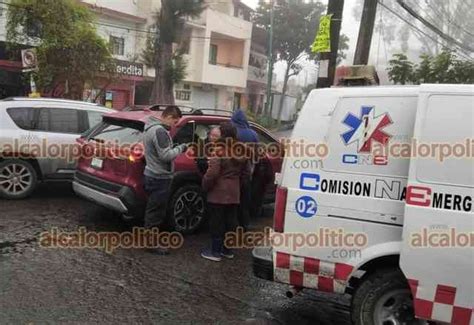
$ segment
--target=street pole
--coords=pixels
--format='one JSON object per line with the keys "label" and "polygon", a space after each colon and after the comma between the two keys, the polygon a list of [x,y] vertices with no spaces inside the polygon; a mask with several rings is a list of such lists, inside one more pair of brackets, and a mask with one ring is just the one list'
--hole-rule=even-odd
{"label": "street pole", "polygon": [[270,0],[270,6],[271,4],[270,13],[270,23],[268,45],[268,68],[267,91],[267,100],[266,102],[264,116],[266,116],[266,114],[271,112],[272,100],[272,87],[273,65],[273,36],[274,14],[274,0]]}
{"label": "street pole", "polygon": [[357,44],[354,57],[354,65],[367,65],[369,56],[371,43],[375,21],[376,15],[377,4],[377,0],[365,0],[361,19],[359,32]]}
{"label": "street pole", "polygon": [[331,53],[321,53],[320,61],[323,60],[328,60],[328,66],[327,77],[318,77],[317,88],[323,88],[330,87],[333,85],[337,61],[340,32],[342,21],[342,16],[344,5],[344,0],[329,0],[327,10],[327,15],[332,14],[330,29],[330,37]]}

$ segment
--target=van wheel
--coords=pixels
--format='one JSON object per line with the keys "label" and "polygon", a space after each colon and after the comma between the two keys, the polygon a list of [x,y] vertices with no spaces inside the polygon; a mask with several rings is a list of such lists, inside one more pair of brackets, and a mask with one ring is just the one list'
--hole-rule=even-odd
{"label": "van wheel", "polygon": [[171,226],[174,230],[184,234],[191,234],[198,230],[202,224],[205,217],[205,198],[200,186],[192,184],[189,184],[181,187],[173,193],[170,204],[169,213],[169,217],[168,219]]}
{"label": "van wheel", "polygon": [[376,272],[370,275],[360,284],[352,298],[351,316],[353,324],[358,325],[390,325],[413,324],[426,324],[426,322],[416,319],[414,315],[413,301],[411,293],[405,278],[400,270],[396,269],[384,269]]}
{"label": "van wheel", "polygon": [[7,199],[22,199],[28,197],[36,187],[37,183],[37,175],[33,166],[27,161],[16,159],[6,159],[0,163],[0,196]]}

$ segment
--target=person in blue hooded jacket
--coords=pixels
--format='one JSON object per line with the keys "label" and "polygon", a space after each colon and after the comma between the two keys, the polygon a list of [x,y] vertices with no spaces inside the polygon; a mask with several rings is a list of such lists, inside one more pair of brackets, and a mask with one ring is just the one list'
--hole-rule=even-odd
{"label": "person in blue hooded jacket", "polygon": [[[241,196],[239,210],[239,224],[243,227],[245,231],[248,230],[249,224],[250,225],[252,200],[251,196],[252,190],[252,175],[254,167],[253,164],[250,168],[251,172],[250,177],[242,182],[241,187]],[[245,114],[241,109],[237,109],[234,113],[231,119],[232,124],[236,127],[237,131],[237,140],[242,143],[251,144],[258,144],[259,140],[256,132],[250,128],[250,125]],[[247,163],[251,164],[251,160]]]}
{"label": "person in blue hooded jacket", "polygon": [[232,123],[237,129],[237,137],[238,141],[245,143],[258,143],[259,140],[256,132],[250,128],[247,118],[245,114],[241,109],[237,109],[234,113],[231,119]]}

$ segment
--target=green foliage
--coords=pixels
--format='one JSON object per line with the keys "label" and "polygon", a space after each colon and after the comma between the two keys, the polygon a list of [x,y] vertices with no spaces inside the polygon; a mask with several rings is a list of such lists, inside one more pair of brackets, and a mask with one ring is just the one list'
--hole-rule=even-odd
{"label": "green foliage", "polygon": [[187,64],[183,57],[184,54],[180,49],[173,54],[172,60],[168,62],[165,71],[165,78],[170,81],[174,84],[181,82],[186,76],[186,72]]}
{"label": "green foliage", "polygon": [[[310,47],[313,42],[315,33],[319,25],[319,19],[326,7],[320,2],[295,0],[289,1],[276,1],[274,5],[274,20],[273,31],[274,41],[273,39],[274,58],[282,61],[286,61],[290,66],[290,70],[297,70],[300,68],[297,61],[303,53],[311,54]],[[270,23],[270,3],[261,2],[255,14],[254,20],[257,25],[265,27]]]}
{"label": "green foliage", "polygon": [[348,36],[344,34],[341,34],[339,40],[338,48],[337,65],[341,63],[342,60],[346,59],[347,55],[346,55],[345,51],[349,49],[349,40],[350,40]]}
{"label": "green foliage", "polygon": [[[34,73],[38,88],[42,92],[53,89],[62,84],[66,90],[65,97],[81,99],[85,83],[93,84],[100,73],[111,71],[111,56],[106,42],[98,36],[93,24],[94,18],[87,8],[72,0],[12,0],[7,19],[7,38],[10,49],[14,49],[16,44],[34,44],[37,50],[38,62],[38,70]],[[112,78],[112,73],[108,72],[108,77]]]}
{"label": "green foliage", "polygon": [[388,62],[390,66],[388,69],[389,79],[395,83],[400,84],[412,83],[416,84],[425,83],[431,83],[470,84],[474,83],[474,60],[462,60],[457,57],[449,50],[445,50],[436,56],[424,55],[420,56],[421,60],[419,64],[414,64],[408,60],[406,56],[402,54],[395,54],[393,59]]}
{"label": "green foliage", "polygon": [[157,52],[156,49],[157,44],[156,43],[156,38],[155,34],[151,32],[153,30],[149,28],[148,30],[149,32],[147,35],[145,47],[143,51],[140,56],[143,63],[149,67],[153,67],[155,64]]}
{"label": "green foliage", "polygon": [[[285,73],[279,112],[278,124],[280,124],[281,110],[289,78],[299,74],[303,68],[299,60],[307,56],[314,58],[311,52],[311,46],[313,42],[315,34],[319,26],[319,21],[321,14],[325,11],[325,7],[320,1],[287,0],[274,1],[273,48],[274,53],[272,53],[273,59],[286,62],[287,66]],[[261,1],[254,16],[254,21],[258,26],[265,27],[269,25],[271,12],[270,8],[271,4]]]}
{"label": "green foliage", "polygon": [[388,71],[389,79],[396,84],[401,84],[403,85],[412,81],[413,73],[413,63],[409,61],[406,55],[402,54],[394,54],[393,56],[394,58],[389,61],[389,66]]}

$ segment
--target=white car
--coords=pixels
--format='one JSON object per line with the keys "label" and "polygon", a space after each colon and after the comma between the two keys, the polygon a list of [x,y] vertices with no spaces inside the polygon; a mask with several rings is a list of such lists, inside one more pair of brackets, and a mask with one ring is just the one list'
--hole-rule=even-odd
{"label": "white car", "polygon": [[66,180],[72,180],[76,162],[79,154],[76,139],[83,133],[102,121],[102,116],[110,112],[110,109],[91,103],[70,100],[43,98],[8,98],[0,101],[0,197],[11,199],[20,199],[29,196],[34,190],[39,182]]}
{"label": "white car", "polygon": [[[414,324],[430,321],[463,325],[473,325],[474,289],[473,229],[474,211],[474,85],[422,85],[401,87],[347,87],[312,91],[305,103],[291,137],[296,143],[305,142],[305,146],[324,143],[329,149],[324,157],[312,158],[287,153],[278,180],[274,219],[274,231],[267,246],[253,249],[255,276],[292,285],[289,295],[303,288],[342,294],[352,294],[351,318],[355,325]],[[301,162],[306,160],[318,159],[317,163]]]}

